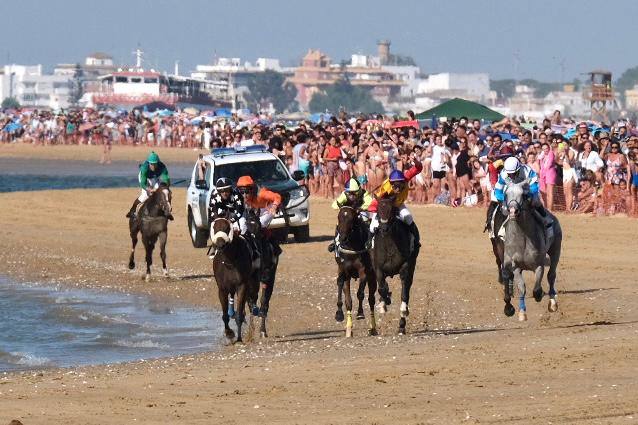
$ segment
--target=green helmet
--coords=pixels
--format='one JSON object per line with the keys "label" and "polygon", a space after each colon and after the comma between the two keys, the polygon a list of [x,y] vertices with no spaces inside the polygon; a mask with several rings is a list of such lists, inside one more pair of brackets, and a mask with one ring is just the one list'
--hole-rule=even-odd
{"label": "green helmet", "polygon": [[159,162],[159,157],[153,150],[149,155],[147,159],[147,162],[151,164],[155,164]]}

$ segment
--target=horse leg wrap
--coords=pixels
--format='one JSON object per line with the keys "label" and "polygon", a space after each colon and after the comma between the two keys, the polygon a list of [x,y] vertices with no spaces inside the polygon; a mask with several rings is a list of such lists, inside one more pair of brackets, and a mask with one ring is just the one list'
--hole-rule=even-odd
{"label": "horse leg wrap", "polygon": [[400,308],[401,317],[406,318],[409,316],[409,310],[408,306],[406,302],[402,302]]}
{"label": "horse leg wrap", "polygon": [[347,311],[346,324],[346,337],[352,337],[352,330],[353,324],[352,317],[352,313],[351,311]]}

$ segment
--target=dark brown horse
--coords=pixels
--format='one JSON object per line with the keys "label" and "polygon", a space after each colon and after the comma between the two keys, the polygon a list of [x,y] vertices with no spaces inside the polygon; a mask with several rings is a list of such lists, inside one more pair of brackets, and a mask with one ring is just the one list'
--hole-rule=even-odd
{"label": "dark brown horse", "polygon": [[148,198],[139,209],[139,213],[132,215],[129,219],[129,228],[132,244],[128,267],[132,270],[135,266],[134,256],[135,250],[138,240],[138,233],[142,233],[142,241],[144,245],[146,254],[146,273],[145,277],[146,281],[150,280],[151,267],[152,263],[152,256],[155,245],[159,240],[160,250],[160,255],[162,262],[164,276],[168,278],[168,271],[166,260],[167,224],[172,212],[171,202],[172,200],[172,194],[167,184],[161,183],[156,190],[153,191]]}
{"label": "dark brown horse", "polygon": [[359,288],[357,292],[357,297],[359,302],[357,315],[357,319],[364,319],[363,303],[366,283],[368,287],[368,300],[370,311],[369,335],[377,335],[375,315],[374,316],[375,295],[377,284],[370,256],[365,246],[368,238],[369,227],[362,219],[358,210],[349,206],[342,206],[339,211],[338,215],[337,234],[339,243],[336,247],[336,260],[338,267],[338,275],[337,279],[338,291],[337,311],[335,315],[337,321],[343,321],[344,317],[342,307],[342,295],[345,286],[346,322],[346,337],[352,337],[352,300],[350,286],[351,279],[359,279]]}
{"label": "dark brown horse", "polygon": [[216,251],[213,261],[214,276],[218,287],[219,300],[221,305],[226,337],[232,340],[236,335],[229,326],[228,301],[229,295],[233,295],[235,300],[237,335],[236,342],[242,342],[242,336],[241,327],[245,320],[245,307],[247,300],[252,306],[256,302],[259,285],[256,272],[253,266],[249,244],[244,238],[234,233],[231,222],[228,218],[221,216],[214,219],[211,226],[211,238]]}
{"label": "dark brown horse", "polygon": [[502,268],[504,255],[504,245],[503,238],[499,236],[499,232],[500,232],[506,217],[502,212],[500,206],[498,206],[492,211],[487,212],[491,215],[488,219],[490,224],[489,227],[490,231],[489,235],[497,267],[498,275],[498,283],[503,284]]}
{"label": "dark brown horse", "polygon": [[402,285],[399,330],[399,334],[405,334],[406,319],[409,314],[408,306],[411,286],[412,286],[416,262],[420,249],[420,244],[410,232],[409,227],[397,217],[397,211],[394,205],[394,197],[385,197],[378,199],[377,215],[379,222],[379,227],[374,237],[373,246],[371,250],[373,266],[377,281],[380,298],[379,311],[385,313],[387,305],[391,305],[391,293],[385,278],[399,274]]}

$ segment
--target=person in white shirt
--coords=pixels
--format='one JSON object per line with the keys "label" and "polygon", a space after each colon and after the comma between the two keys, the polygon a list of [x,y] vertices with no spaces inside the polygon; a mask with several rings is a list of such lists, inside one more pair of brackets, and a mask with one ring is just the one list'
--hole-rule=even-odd
{"label": "person in white shirt", "polygon": [[448,164],[450,153],[444,144],[441,136],[437,135],[435,138],[434,145],[431,149],[431,158],[430,167],[432,171],[432,199],[436,198],[441,192],[442,183],[445,179],[448,168]]}

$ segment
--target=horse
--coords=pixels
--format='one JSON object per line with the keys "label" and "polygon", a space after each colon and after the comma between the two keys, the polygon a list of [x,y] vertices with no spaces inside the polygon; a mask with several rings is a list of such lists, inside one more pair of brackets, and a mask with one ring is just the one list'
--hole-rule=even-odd
{"label": "horse", "polygon": [[541,284],[547,257],[549,257],[549,269],[547,275],[549,286],[549,296],[548,311],[555,312],[558,308],[555,289],[556,271],[561,252],[562,236],[562,230],[559,221],[547,210],[547,214],[554,220],[551,226],[551,232],[546,232],[546,227],[533,215],[538,214],[528,195],[529,186],[525,181],[517,184],[509,184],[505,191],[505,207],[508,213],[508,218],[504,225],[505,229],[503,269],[505,312],[506,317],[514,315],[514,308],[511,303],[514,281],[517,285],[519,290],[519,321],[527,320],[525,300],[525,282],[522,274],[523,270],[535,271],[535,284],[533,292],[534,299],[539,303],[542,299],[544,294]]}
{"label": "horse", "polygon": [[145,280],[149,281],[151,272],[150,268],[152,264],[152,255],[155,245],[159,241],[161,257],[164,277],[168,277],[168,271],[166,260],[167,224],[172,211],[172,194],[168,185],[164,183],[160,183],[139,209],[139,212],[129,218],[129,228],[132,245],[128,266],[132,271],[135,267],[134,254],[138,239],[138,233],[142,233],[142,241],[144,245],[146,254],[146,271]]}
{"label": "horse", "polygon": [[381,300],[378,307],[380,313],[387,312],[387,305],[391,305],[391,293],[385,278],[399,274],[402,286],[399,328],[399,335],[405,334],[406,320],[409,314],[408,306],[411,286],[412,286],[416,262],[420,249],[420,245],[411,234],[407,225],[397,218],[397,213],[394,205],[395,197],[386,197],[378,199],[377,213],[379,220],[379,226],[373,240],[371,251],[373,267]]}
{"label": "horse", "polygon": [[260,223],[260,219],[255,210],[247,208],[245,215],[248,232],[252,234],[258,249],[259,258],[257,270],[258,278],[258,282],[261,282],[261,293],[259,297],[259,307],[257,315],[261,318],[260,329],[260,336],[265,338],[268,337],[266,326],[266,322],[268,313],[270,300],[273,292],[276,273],[278,265],[278,261],[281,250],[277,242],[270,238],[266,234]]}
{"label": "horse", "polygon": [[242,343],[242,326],[245,320],[245,305],[247,301],[252,305],[256,301],[259,284],[253,267],[250,243],[244,238],[235,234],[231,222],[227,216],[221,215],[213,219],[211,226],[211,238],[216,251],[213,261],[214,276],[218,287],[218,295],[222,310],[222,316],[226,337],[231,341],[236,335],[229,326],[228,298],[230,294],[235,297],[236,312],[235,317],[237,329],[236,343]]}
{"label": "horse", "polygon": [[376,324],[374,313],[375,295],[377,284],[370,256],[365,246],[368,238],[369,228],[360,216],[359,210],[350,206],[342,206],[339,210],[338,216],[337,233],[339,243],[335,248],[338,254],[335,258],[338,266],[338,275],[337,280],[338,290],[337,311],[334,318],[339,322],[344,321],[342,295],[345,283],[346,325],[346,337],[352,337],[352,300],[350,288],[350,279],[359,279],[359,287],[357,292],[358,306],[357,319],[365,318],[363,310],[364,292],[367,283],[368,289],[368,301],[370,310],[369,335],[377,335]]}

